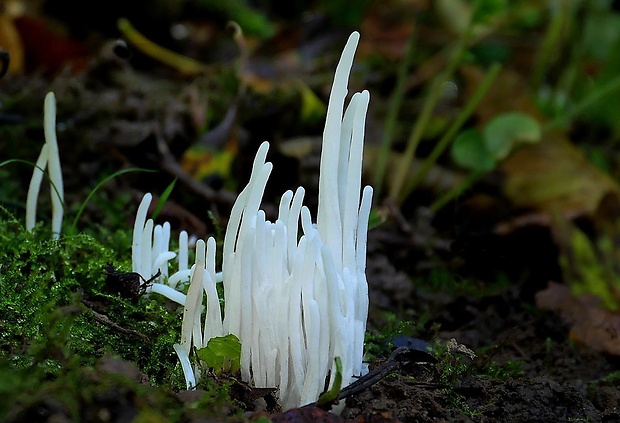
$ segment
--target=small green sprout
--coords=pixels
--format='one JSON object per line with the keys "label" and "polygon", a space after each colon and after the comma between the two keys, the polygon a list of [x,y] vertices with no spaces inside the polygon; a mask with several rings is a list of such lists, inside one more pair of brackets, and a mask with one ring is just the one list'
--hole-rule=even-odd
{"label": "small green sprout", "polygon": [[339,356],[334,357],[336,372],[334,379],[332,387],[326,392],[321,395],[317,401],[316,405],[318,406],[331,404],[335,403],[338,399],[342,385],[342,362]]}
{"label": "small green sprout", "polygon": [[197,349],[197,356],[208,368],[212,369],[215,374],[219,376],[222,372],[232,374],[240,370],[241,364],[241,344],[238,338],[233,334],[229,334],[225,336],[211,338],[208,342],[206,347]]}

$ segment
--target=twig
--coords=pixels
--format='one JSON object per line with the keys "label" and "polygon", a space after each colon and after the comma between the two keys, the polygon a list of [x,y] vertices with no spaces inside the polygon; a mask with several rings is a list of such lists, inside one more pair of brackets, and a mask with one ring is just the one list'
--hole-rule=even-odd
{"label": "twig", "polygon": [[140,332],[130,329],[125,328],[112,321],[109,317],[94,310],[90,305],[88,301],[83,300],[82,302],[93,315],[94,319],[98,322],[111,328],[121,333],[129,335],[137,336],[145,342],[149,344],[151,343],[151,340],[145,335]]}
{"label": "twig", "polygon": [[[430,353],[413,348],[405,347],[400,347],[395,349],[386,361],[341,390],[335,402],[359,393],[371,387],[392,373],[411,364],[416,363],[434,362],[436,360]],[[441,387],[438,385],[424,383],[425,387]],[[329,409],[333,404],[329,403],[321,406]],[[318,405],[315,403],[311,403],[303,407],[312,407]]]}
{"label": "twig", "polygon": [[197,194],[211,202],[215,202],[222,203],[230,207],[234,203],[236,196],[234,193],[225,190],[217,191],[202,183],[194,179],[183,169],[169,150],[158,124],[153,131],[155,136],[158,150],[161,156],[161,165],[164,170],[175,176],[189,188]]}
{"label": "twig", "polygon": [[[237,194],[226,190],[221,190],[217,191],[202,183],[196,180],[183,169],[169,150],[158,124],[153,130],[156,140],[158,150],[161,156],[161,167],[166,171],[176,177],[189,188],[197,194],[209,201],[225,205],[227,208],[231,208],[236,199]],[[267,217],[277,216],[277,212],[276,208],[268,204],[261,206]]]}

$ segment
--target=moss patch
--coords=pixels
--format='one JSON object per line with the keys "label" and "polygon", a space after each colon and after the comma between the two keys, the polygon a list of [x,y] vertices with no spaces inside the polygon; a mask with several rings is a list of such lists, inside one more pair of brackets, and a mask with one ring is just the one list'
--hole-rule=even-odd
{"label": "moss patch", "polygon": [[[226,389],[215,386],[192,400],[190,405],[180,407],[181,401],[171,390],[185,386],[172,346],[179,338],[181,319],[178,307],[157,295],[135,299],[124,298],[106,288],[104,264],[112,263],[122,270],[128,270],[127,251],[117,251],[104,245],[92,236],[84,234],[63,236],[58,240],[52,240],[49,231],[39,227],[32,233],[26,232],[20,222],[5,210],[0,209],[0,394],[4,399],[0,408],[0,420],[27,420],[33,416],[60,414],[74,421],[95,421],[82,410],[93,410],[89,403],[96,402],[104,415],[106,398],[115,403],[114,414],[125,410],[136,419],[143,418],[152,421],[178,420],[188,410],[196,408],[198,403],[209,404],[210,408],[223,408],[227,400]],[[118,357],[119,362],[134,366],[139,377],[127,377],[126,371],[100,371],[102,360],[109,361],[109,357]]]}

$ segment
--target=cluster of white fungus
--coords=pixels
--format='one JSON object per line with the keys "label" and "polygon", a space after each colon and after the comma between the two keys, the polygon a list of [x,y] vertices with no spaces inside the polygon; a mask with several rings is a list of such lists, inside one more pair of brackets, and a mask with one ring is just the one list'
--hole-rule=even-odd
{"label": "cluster of white fungus", "polygon": [[44,102],[44,132],[45,142],[42,148],[36,163],[30,183],[27,196],[26,211],[26,230],[31,231],[34,227],[36,223],[36,218],[37,202],[44,173],[47,167],[50,183],[50,187],[52,210],[52,231],[54,239],[58,239],[61,232],[62,223],[64,212],[64,192],[62,176],[56,132],[56,102],[54,92],[49,92],[46,96]]}
{"label": "cluster of white fungus", "polygon": [[[243,380],[257,387],[278,387],[282,408],[288,409],[316,401],[331,374],[330,386],[335,376],[334,357],[341,357],[344,387],[366,371],[362,362],[364,337],[368,310],[368,292],[365,274],[366,260],[366,237],[373,190],[368,186],[361,190],[361,176],[365,119],[369,100],[369,92],[355,93],[345,111],[348,80],[359,35],[356,31],[350,36],[337,67],[330,97],[324,133],[320,170],[317,223],[313,224],[309,209],[303,205],[304,188],[286,192],[281,198],[277,220],[271,223],[259,208],[272,167],[266,160],[269,143],[263,143],[256,154],[249,182],[239,195],[233,207],[224,238],[222,273],[215,271],[215,240],[197,241],[195,265],[187,271],[187,234],[181,235],[177,272],[166,280],[168,264],[176,255],[169,251],[170,226],[155,226],[145,218],[151,194],[146,196],[139,208],[134,230],[133,270],[147,278],[161,271],[161,280],[147,289],[162,294],[185,306],[180,344],[175,345],[189,387],[195,386],[200,375],[193,370],[189,357],[192,346],[203,348],[212,337],[235,334],[241,342],[241,372]],[[187,296],[175,291],[175,283],[191,274]],[[216,284],[222,280],[225,303],[222,315]],[[205,322],[201,322],[204,309],[203,299],[206,295]]]}
{"label": "cluster of white fungus", "polygon": [[[140,274],[145,278],[149,278],[159,274],[146,288],[146,293],[154,292],[160,294],[181,305],[185,305],[187,296],[175,289],[179,282],[188,282],[191,272],[188,267],[189,257],[188,259],[189,243],[187,231],[181,231],[179,235],[179,251],[178,255],[170,250],[170,225],[167,221],[162,225],[154,225],[153,219],[147,219],[147,212],[152,200],[152,195],[148,192],[143,198],[138,208],[133,231],[132,258],[132,271]],[[177,259],[177,271],[169,276],[169,261]],[[197,254],[200,250],[200,246],[204,244],[199,242],[197,246]]]}
{"label": "cluster of white fungus", "polygon": [[[179,235],[179,254],[170,251],[170,224],[156,225],[146,216],[153,196],[146,193],[138,209],[133,232],[132,258],[133,270],[148,279],[160,274],[145,290],[163,295],[184,307],[181,340],[174,348],[181,362],[188,388],[195,387],[199,374],[193,368],[189,358],[192,347],[203,348],[213,337],[235,334],[241,342],[241,372],[243,380],[257,387],[278,387],[282,408],[289,409],[315,401],[326,386],[334,382],[336,356],[342,360],[343,387],[366,371],[362,362],[364,337],[368,310],[368,292],[365,274],[366,260],[366,237],[373,189],[367,185],[360,196],[364,130],[369,98],[368,91],[354,94],[345,111],[348,80],[359,36],[355,31],[349,38],[336,70],[328,107],[321,157],[317,222],[313,224],[309,209],[303,205],[304,188],[285,192],[281,199],[277,220],[271,223],[259,208],[272,167],[266,160],[269,143],[264,141],[256,154],[249,182],[239,195],[232,209],[224,240],[222,273],[216,273],[216,244],[214,238],[196,241],[195,265],[188,269],[188,235],[184,231]],[[60,234],[63,216],[63,184],[55,130],[56,110],[54,93],[48,93],[44,105],[44,124],[45,140],[30,182],[27,201],[26,228],[31,231],[35,224],[37,199],[44,172],[47,167],[51,184],[52,230],[56,239]],[[223,282],[225,305],[222,313],[217,288],[218,282]],[[176,289],[178,283],[189,280],[187,296]],[[169,274],[170,262],[176,258],[176,272]]]}

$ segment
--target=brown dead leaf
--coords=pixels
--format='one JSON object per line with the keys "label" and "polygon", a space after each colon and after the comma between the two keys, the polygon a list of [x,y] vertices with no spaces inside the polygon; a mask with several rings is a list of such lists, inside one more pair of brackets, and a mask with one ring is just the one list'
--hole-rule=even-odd
{"label": "brown dead leaf", "polygon": [[[503,113],[515,111],[519,111],[528,114],[543,123],[544,117],[538,110],[529,93],[529,88],[521,76],[517,73],[509,69],[502,69],[490,88],[478,105],[476,109],[475,114],[480,124],[484,124],[496,116]],[[464,65],[459,68],[460,75],[464,78],[464,98],[470,98],[482,82],[486,74],[485,71],[478,66],[472,65]]]}
{"label": "brown dead leaf", "polygon": [[18,31],[23,44],[27,70],[34,70],[52,73],[57,73],[69,65],[76,73],[85,70],[90,59],[90,53],[86,45],[81,42],[71,38],[61,30],[61,26],[52,24],[35,16],[23,15],[12,20]]}
{"label": "brown dead leaf", "polygon": [[22,73],[24,66],[24,50],[21,38],[13,22],[13,19],[3,12],[0,16],[0,48],[1,48],[10,53],[10,60],[8,69],[8,73],[13,74]]}
{"label": "brown dead leaf", "polygon": [[620,355],[620,314],[602,309],[600,300],[597,296],[587,295],[574,296],[569,287],[550,281],[548,288],[536,294],[536,304],[539,308],[556,312],[571,326],[569,337],[574,341],[587,346],[596,351],[614,355]]}
{"label": "brown dead leaf", "polygon": [[517,207],[528,208],[548,213],[573,214],[584,214],[591,215],[597,208],[602,198],[610,192],[619,193],[620,189],[616,181],[592,165],[582,152],[569,141],[560,135],[552,135],[537,144],[524,147],[508,158],[501,164],[500,169],[504,175],[503,190],[506,197]]}

